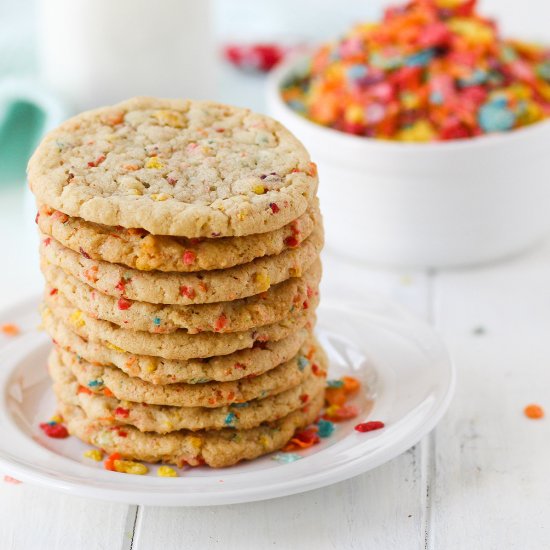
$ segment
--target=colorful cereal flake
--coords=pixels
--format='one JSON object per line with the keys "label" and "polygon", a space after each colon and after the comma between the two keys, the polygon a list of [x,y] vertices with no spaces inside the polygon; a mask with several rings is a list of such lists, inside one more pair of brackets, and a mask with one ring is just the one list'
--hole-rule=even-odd
{"label": "colorful cereal flake", "polygon": [[157,476],[160,477],[178,477],[178,474],[174,468],[164,465],[160,466],[157,470]]}
{"label": "colorful cereal flake", "polygon": [[146,465],[132,460],[124,460],[119,453],[113,453],[108,456],[104,463],[104,468],[111,471],[136,475],[145,475],[149,471]]}
{"label": "colorful cereal flake", "polygon": [[38,424],[40,428],[46,436],[56,439],[63,439],[69,437],[69,433],[67,429],[61,422],[62,421],[60,417],[53,417],[57,419],[46,422]]}
{"label": "colorful cereal flake", "polygon": [[97,449],[91,449],[84,452],[83,455],[86,458],[88,458],[97,462],[101,462],[103,459],[103,453],[101,450]]}
{"label": "colorful cereal flake", "polygon": [[377,430],[381,429],[385,427],[384,423],[380,421],[367,421],[369,422],[360,423],[356,425],[354,429],[359,432],[363,433]]}
{"label": "colorful cereal flake", "polygon": [[14,485],[18,485],[22,483],[21,481],[8,475],[4,475],[4,477],[3,479],[5,483],[13,484]]}
{"label": "colorful cereal flake", "polygon": [[319,437],[324,438],[328,438],[333,434],[335,430],[335,426],[333,422],[321,418],[317,423],[318,429],[318,433]]}
{"label": "colorful cereal flake", "polygon": [[16,336],[20,334],[20,329],[17,324],[11,323],[5,323],[0,326],[0,330],[4,335],[11,336]]}
{"label": "colorful cereal flake", "polygon": [[535,123],[550,116],[550,48],[501,38],[497,23],[476,13],[476,0],[412,0],[404,4],[387,8],[380,23],[356,25],[339,41],[321,46],[310,60],[306,71],[287,82],[281,91],[283,99],[296,112],[317,123],[340,131],[365,137],[413,142],[427,142],[468,138],[495,132],[504,132]]}
{"label": "colorful cereal flake", "polygon": [[271,458],[276,461],[282,464],[288,464],[300,460],[302,456],[295,453],[289,452],[280,452],[274,454]]}
{"label": "colorful cereal flake", "polygon": [[527,418],[532,419],[542,419],[544,416],[544,411],[542,407],[540,405],[536,404],[528,404],[524,409],[524,413]]}
{"label": "colorful cereal flake", "polygon": [[283,447],[283,451],[286,452],[298,450],[302,449],[306,449],[320,442],[320,438],[318,434],[318,430],[317,426],[312,426],[294,434],[293,438]]}
{"label": "colorful cereal flake", "polygon": [[286,460],[284,456],[300,450],[309,448],[317,444],[323,439],[330,437],[336,431],[335,422],[341,422],[356,417],[359,413],[359,408],[346,402],[358,393],[361,385],[356,378],[349,376],[344,377],[327,381],[325,392],[325,400],[326,408],[315,424],[295,433],[292,439],[283,447],[282,452],[274,455],[273,459],[283,463],[292,462],[292,459]]}
{"label": "colorful cereal flake", "polygon": [[359,412],[358,406],[350,405],[340,405],[335,404],[328,406],[323,416],[324,419],[334,422],[340,422],[352,419],[358,416]]}

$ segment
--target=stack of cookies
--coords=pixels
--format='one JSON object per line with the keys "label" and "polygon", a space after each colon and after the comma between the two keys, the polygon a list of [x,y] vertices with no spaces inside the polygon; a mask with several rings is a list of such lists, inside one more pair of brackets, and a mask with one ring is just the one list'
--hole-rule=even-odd
{"label": "stack of cookies", "polygon": [[327,362],[313,335],[321,269],[319,255],[324,239],[316,195],[317,171],[300,142],[277,122],[247,110],[214,103],[137,98],[114,106],[81,114],[47,135],[29,163],[29,183],[38,200],[41,266],[46,282],[42,314],[44,327],[55,343],[48,362],[60,411],[71,434],[121,458],[177,464],[226,466],[282,448],[298,430],[315,420],[322,406]]}

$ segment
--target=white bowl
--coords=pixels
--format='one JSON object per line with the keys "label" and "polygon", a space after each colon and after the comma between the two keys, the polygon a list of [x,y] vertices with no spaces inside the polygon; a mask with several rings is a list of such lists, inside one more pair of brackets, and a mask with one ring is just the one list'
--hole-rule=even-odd
{"label": "white bowl", "polygon": [[415,267],[448,267],[469,265],[500,259],[523,251],[550,233],[550,120],[507,133],[446,142],[414,144],[385,141],[351,135],[318,125],[297,114],[285,104],[280,95],[281,84],[303,67],[304,57],[285,62],[271,74],[268,84],[268,108],[271,115],[280,121],[301,139],[319,168],[321,197],[328,247],[354,259],[389,265]]}

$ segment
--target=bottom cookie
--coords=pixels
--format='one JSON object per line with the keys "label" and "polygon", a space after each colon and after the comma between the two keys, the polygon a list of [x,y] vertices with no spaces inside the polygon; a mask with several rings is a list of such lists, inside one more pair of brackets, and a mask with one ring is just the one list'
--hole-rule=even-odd
{"label": "bottom cookie", "polygon": [[97,446],[109,453],[118,453],[124,458],[150,462],[164,462],[181,467],[187,464],[194,466],[204,464],[217,468],[233,465],[243,460],[250,460],[282,448],[292,437],[297,429],[301,429],[313,422],[318,415],[324,403],[324,392],[322,389],[304,408],[293,412],[281,419],[249,430],[226,429],[215,431],[194,432],[182,431],[162,435],[154,433],[144,433],[133,427],[106,427],[100,421],[88,419],[80,407],[59,402],[59,409],[71,434],[88,443]]}

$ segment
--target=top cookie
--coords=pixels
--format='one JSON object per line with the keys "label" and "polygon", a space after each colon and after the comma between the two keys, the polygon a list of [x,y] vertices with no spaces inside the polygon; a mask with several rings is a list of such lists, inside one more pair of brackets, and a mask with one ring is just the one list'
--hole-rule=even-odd
{"label": "top cookie", "polygon": [[31,188],[40,201],[69,215],[105,225],[142,228],[156,235],[182,236],[191,238],[247,235],[275,230],[287,224],[305,212],[317,189],[316,168],[302,144],[278,122],[245,109],[202,101],[135,98],[116,105],[83,113],[67,121],[45,137],[29,162],[28,175]]}

